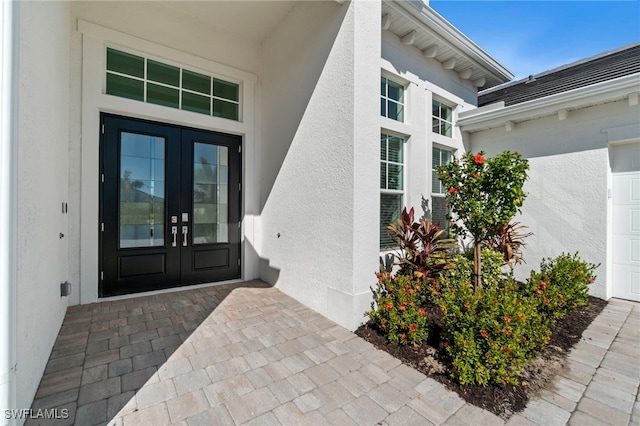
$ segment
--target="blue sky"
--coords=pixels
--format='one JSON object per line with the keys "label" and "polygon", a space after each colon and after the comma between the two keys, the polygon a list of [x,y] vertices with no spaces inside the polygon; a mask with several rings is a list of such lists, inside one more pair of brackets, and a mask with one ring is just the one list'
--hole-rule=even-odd
{"label": "blue sky", "polygon": [[500,1],[478,0],[430,0],[430,6],[516,75],[515,80],[545,71],[610,50],[640,41],[640,0],[615,1],[611,0],[573,1],[526,1],[514,0]]}

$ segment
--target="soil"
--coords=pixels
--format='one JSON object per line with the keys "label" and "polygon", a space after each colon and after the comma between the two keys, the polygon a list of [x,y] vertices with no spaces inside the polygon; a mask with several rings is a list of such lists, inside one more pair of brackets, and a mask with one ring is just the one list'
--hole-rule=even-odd
{"label": "soil", "polygon": [[519,377],[520,385],[491,385],[487,386],[473,385],[462,385],[449,377],[445,363],[446,357],[440,337],[439,319],[441,315],[436,306],[430,306],[428,310],[429,316],[433,321],[428,341],[419,346],[403,345],[390,343],[371,320],[356,330],[356,334],[371,343],[376,347],[387,352],[400,360],[405,364],[444,384],[447,388],[458,393],[463,399],[469,403],[489,411],[505,419],[525,408],[530,398],[536,395],[565,365],[567,353],[580,339],[583,332],[608,303],[603,300],[590,296],[590,306],[573,311],[555,323],[550,343],[540,355],[525,366]]}

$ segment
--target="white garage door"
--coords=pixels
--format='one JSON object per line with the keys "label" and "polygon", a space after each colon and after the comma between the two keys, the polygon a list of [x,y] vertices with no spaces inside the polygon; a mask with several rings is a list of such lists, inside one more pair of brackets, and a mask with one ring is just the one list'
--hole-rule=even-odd
{"label": "white garage door", "polygon": [[631,300],[640,301],[640,172],[613,174],[613,296]]}

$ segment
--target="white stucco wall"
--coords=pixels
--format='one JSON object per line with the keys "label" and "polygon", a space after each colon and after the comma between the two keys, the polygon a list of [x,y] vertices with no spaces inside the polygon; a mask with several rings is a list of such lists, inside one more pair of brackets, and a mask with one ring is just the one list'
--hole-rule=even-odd
{"label": "white stucco wall", "polygon": [[69,92],[69,4],[62,2],[21,2],[19,6],[20,41],[19,45],[18,184],[17,315],[17,406],[12,408],[29,408],[35,393],[66,310],[67,298],[60,298],[60,283],[68,279],[67,258],[68,254],[67,215],[62,215],[62,203],[68,201]]}
{"label": "white stucco wall", "polygon": [[527,263],[516,267],[518,279],[525,279],[533,268],[537,270],[543,257],[555,257],[563,252],[573,253],[577,251],[585,261],[601,264],[596,273],[598,277],[590,289],[592,295],[602,298],[611,297],[610,267],[607,250],[608,202],[609,177],[610,173],[608,137],[604,130],[638,123],[638,106],[630,106],[626,100],[570,111],[566,120],[561,120],[555,115],[519,123],[509,132],[503,127],[471,133],[469,138],[472,151],[484,150],[491,156],[506,150],[517,151],[530,161],[529,179],[524,186],[528,195],[523,206],[521,215],[515,219],[528,227],[535,234],[526,240],[527,245],[524,251],[524,259]]}
{"label": "white stucco wall", "polygon": [[262,83],[262,144],[257,156],[260,160],[261,206],[259,255],[261,259],[261,276],[310,307],[349,328],[355,328],[362,320],[370,298],[369,288],[377,268],[378,164],[379,77],[377,70],[380,53],[380,2],[352,2],[341,5],[334,2],[300,2],[264,43],[262,54],[264,64]]}

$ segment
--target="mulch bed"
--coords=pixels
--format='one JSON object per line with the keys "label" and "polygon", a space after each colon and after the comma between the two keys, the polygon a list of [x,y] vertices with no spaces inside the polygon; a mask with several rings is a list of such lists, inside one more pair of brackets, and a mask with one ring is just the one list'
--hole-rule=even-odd
{"label": "mulch bed", "polygon": [[519,376],[520,385],[491,385],[487,386],[471,385],[462,385],[450,378],[445,366],[446,358],[440,338],[439,316],[441,317],[437,307],[433,306],[428,309],[429,317],[433,319],[428,341],[423,345],[415,347],[409,345],[403,346],[389,342],[371,320],[356,330],[356,334],[371,343],[376,347],[387,352],[400,360],[405,364],[419,371],[443,384],[449,389],[456,392],[467,402],[491,412],[507,420],[511,415],[524,409],[530,398],[536,395],[565,365],[567,353],[580,339],[583,332],[607,305],[606,301],[590,296],[590,306],[571,312],[557,322],[552,329],[551,341],[544,351],[527,365]]}

